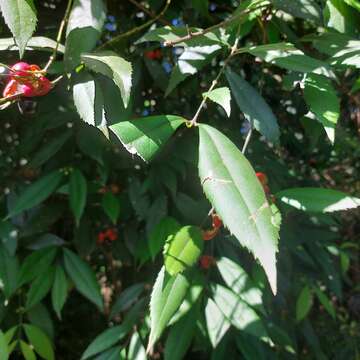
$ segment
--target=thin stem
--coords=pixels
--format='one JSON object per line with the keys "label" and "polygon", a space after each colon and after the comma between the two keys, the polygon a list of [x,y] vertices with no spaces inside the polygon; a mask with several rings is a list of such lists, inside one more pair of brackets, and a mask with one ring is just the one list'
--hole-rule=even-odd
{"label": "thin stem", "polygon": [[52,85],[56,85],[57,83],[63,79],[64,75],[61,75],[59,76],[55,79],[52,81],[51,80]]}
{"label": "thin stem", "polygon": [[211,85],[203,99],[201,103],[194,116],[187,126],[189,127],[196,126],[197,124],[197,120],[201,112],[205,105],[208,98],[208,95],[215,87],[217,85],[220,78],[224,72],[226,67],[232,56],[236,53],[239,41],[240,40],[239,36],[240,28],[240,24],[239,26],[235,42],[228,57],[226,58],[222,67],[214,80],[213,80]]}
{"label": "thin stem", "polygon": [[[144,12],[151,17],[154,18],[156,17],[156,13],[155,13],[136,1],[137,0],[127,0],[130,2],[138,8]],[[165,25],[171,25],[171,23],[164,19],[160,18],[158,20]]]}
{"label": "thin stem", "polygon": [[253,131],[253,127],[251,122],[251,127],[246,137],[245,142],[242,149],[242,154],[245,154],[247,148],[251,139],[251,138]]}
{"label": "thin stem", "polygon": [[14,94],[16,95],[7,96],[9,97],[0,98],[0,105],[1,105],[10,101],[12,101],[18,99],[23,94]]}
{"label": "thin stem", "polygon": [[62,37],[63,32],[69,16],[72,4],[72,0],[68,0],[68,2],[65,13],[60,25],[57,36],[56,40],[56,44],[51,56],[50,57],[46,65],[43,70],[46,74],[47,71],[54,61],[57,55],[58,48]]}
{"label": "thin stem", "polygon": [[166,0],[166,3],[164,7],[160,13],[145,23],[126,32],[120,34],[116,36],[112,39],[106,42],[97,48],[96,50],[100,50],[109,46],[111,46],[120,40],[133,35],[138,32],[148,27],[161,18],[165,13],[168,9],[170,5],[172,0]]}
{"label": "thin stem", "polygon": [[166,41],[164,42],[164,46],[168,46],[170,47],[180,43],[182,43],[194,38],[195,37],[201,36],[206,34],[221,27],[225,27],[226,26],[232,22],[240,20],[243,17],[247,15],[252,11],[254,11],[265,8],[265,7],[269,5],[256,7],[252,9],[248,9],[245,11],[235,15],[226,20],[223,21],[208,28],[204,29],[194,32],[190,32],[185,36],[184,36],[172,41]]}

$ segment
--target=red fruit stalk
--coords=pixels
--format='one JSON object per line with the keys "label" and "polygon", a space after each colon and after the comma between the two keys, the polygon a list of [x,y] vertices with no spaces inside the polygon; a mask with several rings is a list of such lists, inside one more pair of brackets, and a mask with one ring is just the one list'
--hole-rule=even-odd
{"label": "red fruit stalk", "polygon": [[214,257],[213,257],[209,255],[202,255],[199,260],[199,264],[202,269],[208,270],[211,266],[215,265],[216,261],[215,261]]}

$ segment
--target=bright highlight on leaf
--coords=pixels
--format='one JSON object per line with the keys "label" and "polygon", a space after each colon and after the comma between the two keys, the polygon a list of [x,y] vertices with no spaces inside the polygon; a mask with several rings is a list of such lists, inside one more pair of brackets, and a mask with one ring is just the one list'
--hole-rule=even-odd
{"label": "bright highlight on leaf", "polygon": [[336,190],[321,188],[313,188],[310,187],[306,188],[294,188],[280,191],[276,194],[276,198],[287,204],[300,210],[312,212],[332,212],[356,208],[360,206],[360,199],[355,197],[350,196],[342,192]]}
{"label": "bright highlight on leaf", "polygon": [[199,125],[200,136],[199,157],[199,173],[202,186],[207,197],[223,221],[224,225],[233,233],[242,245],[252,252],[254,256],[258,258],[266,273],[273,292],[276,293],[276,253],[278,249],[278,228],[271,223],[273,215],[262,188],[251,165],[234,144],[218,130],[207,125]]}

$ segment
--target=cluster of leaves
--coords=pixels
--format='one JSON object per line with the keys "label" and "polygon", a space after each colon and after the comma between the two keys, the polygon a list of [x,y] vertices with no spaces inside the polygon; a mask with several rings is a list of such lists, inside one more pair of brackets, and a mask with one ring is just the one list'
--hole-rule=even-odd
{"label": "cluster of leaves", "polygon": [[[149,358],[183,359],[188,352],[199,358],[239,358],[250,359],[295,358],[301,355],[324,359],[335,354],[340,360],[356,356],[360,329],[343,316],[344,289],[353,287],[350,250],[357,247],[351,232],[344,232],[344,221],[356,224],[356,214],[344,216],[342,211],[359,207],[357,176],[360,150],[356,133],[359,120],[360,10],[356,0],[270,0],[220,1],[209,4],[207,0],[176,2],[134,1],[119,6],[118,1],[76,0],[55,6],[58,18],[43,3],[35,7],[33,0],[0,1],[2,16],[0,48],[4,64],[15,64],[18,55],[42,66],[56,87],[39,101],[17,98],[1,112],[0,194],[0,358],[6,360],[13,352],[27,359],[78,357],[82,359],[142,359]],[[335,335],[355,338],[338,349],[324,346],[327,340],[314,330],[310,308],[317,306],[332,326],[341,318],[350,331]],[[210,212],[219,214],[224,226],[213,240],[204,242],[203,231],[210,227]],[[268,174],[270,193],[257,181],[256,170]],[[209,270],[198,265],[202,255],[213,258]],[[333,170],[350,175],[346,181],[333,174]],[[47,13],[52,13],[49,30]]]}

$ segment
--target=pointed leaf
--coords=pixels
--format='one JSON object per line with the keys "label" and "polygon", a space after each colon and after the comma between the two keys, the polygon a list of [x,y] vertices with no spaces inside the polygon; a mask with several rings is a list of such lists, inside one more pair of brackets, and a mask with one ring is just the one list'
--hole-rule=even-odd
{"label": "pointed leaf", "polygon": [[26,323],[23,327],[31,345],[33,346],[35,350],[43,359],[48,360],[54,360],[55,358],[53,347],[50,340],[44,332],[37,327]]}
{"label": "pointed leaf", "polygon": [[333,143],[335,139],[335,130],[338,119],[340,115],[340,101],[330,81],[326,78],[320,75],[314,74],[308,74],[305,81],[304,97],[306,102],[310,109],[310,110],[323,125],[330,140]]}
{"label": "pointed leaf", "polygon": [[[46,37],[40,36],[33,36],[27,43],[26,50],[49,51],[53,51],[56,46],[56,41]],[[15,42],[13,38],[4,38],[0,40],[0,51],[11,51],[18,50],[18,47]],[[63,54],[65,50],[64,45],[59,44],[57,52]]]}
{"label": "pointed leaf", "polygon": [[85,178],[80,170],[74,169],[70,176],[69,186],[70,206],[73,213],[75,217],[77,225],[79,225],[80,219],[83,213],[86,204],[87,190],[87,183]]}
{"label": "pointed leaf", "polygon": [[60,171],[55,171],[38,180],[27,187],[19,196],[16,201],[7,218],[12,217],[41,203],[45,200],[57,189],[61,182],[63,175]]}
{"label": "pointed leaf", "polygon": [[176,276],[170,277],[166,272],[163,266],[158,275],[152,291],[150,305],[151,329],[148,346],[148,350],[152,348],[154,344],[159,338],[166,327],[169,321],[181,304],[186,295],[188,289],[190,285],[188,278],[188,274],[177,274]]}
{"label": "pointed leaf", "polygon": [[68,291],[68,285],[65,273],[62,267],[58,265],[56,268],[55,272],[55,276],[51,294],[52,298],[52,303],[54,310],[59,318],[60,320],[61,318],[61,311],[65,303],[67,297]]}
{"label": "pointed leaf", "polygon": [[202,94],[204,98],[206,97],[218,104],[224,109],[228,117],[230,117],[231,111],[231,96],[230,89],[227,87],[223,87],[212,90],[211,92],[206,92]]}
{"label": "pointed leaf", "polygon": [[132,83],[132,67],[131,63],[122,58],[114,52],[110,51],[105,51],[103,52],[98,52],[94,54],[83,54],[81,57],[87,67],[95,72],[99,73],[113,80],[120,90],[124,105],[126,108],[129,103]]}
{"label": "pointed leaf", "polygon": [[28,344],[21,340],[20,341],[20,348],[25,360],[36,360],[36,356],[33,350]]}
{"label": "pointed leaf", "polygon": [[335,190],[323,188],[313,188],[310,187],[306,188],[295,188],[283,190],[279,192],[274,196],[281,201],[300,210],[312,212],[332,212],[356,208],[360,206],[360,198],[353,197],[342,192]]}
{"label": "pointed leaf", "polygon": [[178,116],[166,115],[154,116],[132,120],[133,121],[126,121],[110,126],[110,128],[115,134],[128,151],[132,154],[136,154],[141,157],[144,161],[149,161],[171,136],[179,126],[186,121],[184,118]]}
{"label": "pointed leaf", "polygon": [[120,213],[120,204],[118,198],[114,196],[112,192],[106,192],[102,198],[102,206],[105,212],[115,225],[117,221]]}
{"label": "pointed leaf", "polygon": [[4,293],[7,300],[14,292],[18,286],[18,270],[19,266],[17,258],[13,256],[11,256],[3,244],[0,243],[0,281],[2,284],[2,289],[1,289]]}
{"label": "pointed leaf", "polygon": [[312,295],[308,286],[305,286],[300,293],[298,299],[297,297],[296,306],[296,321],[300,321],[304,319],[307,315],[312,307],[313,301]]}
{"label": "pointed leaf", "polygon": [[36,279],[32,283],[27,296],[26,305],[25,303],[26,310],[28,310],[38,303],[46,296],[50,289],[53,283],[54,275],[54,270],[52,266],[50,269],[42,274]]}
{"label": "pointed leaf", "polygon": [[84,296],[91,301],[103,311],[103,300],[101,295],[100,288],[98,283],[94,272],[86,262],[85,262],[74,253],[68,249],[64,249],[64,262],[66,271],[74,283],[78,291]]}
{"label": "pointed leaf", "polygon": [[8,360],[9,358],[9,353],[8,344],[5,337],[4,333],[0,330],[0,359],[4,360]]}
{"label": "pointed leaf", "polygon": [[268,141],[277,142],[280,135],[279,129],[276,118],[271,109],[264,99],[252,85],[251,85],[241,77],[235,73],[227,69],[226,75],[233,95],[240,109],[244,114],[247,119],[260,133],[266,137]]}
{"label": "pointed leaf", "polygon": [[273,215],[262,188],[255,174],[254,170],[248,161],[233,143],[225,136],[217,130],[207,125],[200,125],[199,166],[199,173],[201,182],[206,195],[227,228],[234,234],[241,244],[251,251],[256,258],[258,258],[266,273],[273,292],[276,293],[276,254],[278,247],[278,228],[272,223]]}
{"label": "pointed leaf", "polygon": [[23,56],[26,46],[28,42],[35,30],[37,22],[36,9],[33,0],[0,0],[0,5],[1,11],[6,23],[11,31],[19,48],[20,56],[21,58]]}
{"label": "pointed leaf", "polygon": [[168,241],[165,245],[164,252],[164,262],[166,270],[172,276],[177,274],[192,266],[198,259],[202,251],[204,242],[200,228],[193,226],[186,226],[182,228],[172,237]]}

